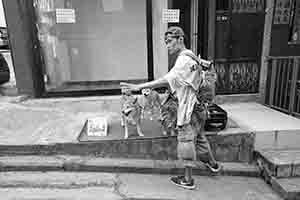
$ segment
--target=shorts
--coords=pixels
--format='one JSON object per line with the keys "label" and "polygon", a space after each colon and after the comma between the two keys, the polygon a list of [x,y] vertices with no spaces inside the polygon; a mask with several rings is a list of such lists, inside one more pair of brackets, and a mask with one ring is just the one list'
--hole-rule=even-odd
{"label": "shorts", "polygon": [[196,165],[192,162],[197,160],[197,155],[206,154],[210,151],[211,151],[210,145],[205,135],[203,130],[205,121],[206,119],[206,115],[205,111],[195,107],[191,117],[191,121],[190,124],[187,124],[180,127],[178,127],[178,131],[177,142],[178,140],[177,149],[177,156],[179,160],[184,161],[184,165],[192,167]]}
{"label": "shorts", "polygon": [[177,151],[178,159],[181,160],[190,160],[192,161],[196,160],[196,149],[195,145],[196,133],[193,127],[189,124],[183,126],[178,128],[178,132],[177,139],[178,143],[177,146]]}

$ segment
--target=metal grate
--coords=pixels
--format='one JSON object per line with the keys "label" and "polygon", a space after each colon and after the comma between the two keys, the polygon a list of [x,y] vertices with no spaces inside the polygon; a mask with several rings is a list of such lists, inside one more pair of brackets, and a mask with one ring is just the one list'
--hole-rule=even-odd
{"label": "metal grate", "polygon": [[269,86],[267,89],[267,93],[268,99],[267,104],[274,108],[290,114],[299,115],[300,117],[300,82],[299,61],[299,57],[270,57],[268,67],[269,73],[270,75],[267,80]]}

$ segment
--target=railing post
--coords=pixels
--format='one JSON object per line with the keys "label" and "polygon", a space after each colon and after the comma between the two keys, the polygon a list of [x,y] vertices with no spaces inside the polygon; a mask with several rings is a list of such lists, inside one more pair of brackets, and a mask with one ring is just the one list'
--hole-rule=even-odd
{"label": "railing post", "polygon": [[275,84],[277,69],[277,60],[273,58],[273,59],[270,60],[270,63],[272,63],[271,66],[271,79],[270,90],[269,101],[269,105],[272,106],[274,101],[274,94],[275,88]]}
{"label": "railing post", "polygon": [[299,58],[294,58],[293,61],[294,61],[293,64],[292,77],[291,86],[290,97],[289,110],[289,114],[292,114],[293,112],[295,100],[297,79],[298,75],[299,65]]}

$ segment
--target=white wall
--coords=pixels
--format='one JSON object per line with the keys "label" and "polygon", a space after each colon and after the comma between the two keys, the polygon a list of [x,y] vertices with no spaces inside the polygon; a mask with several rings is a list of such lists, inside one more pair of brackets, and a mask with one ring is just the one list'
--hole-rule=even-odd
{"label": "white wall", "polygon": [[154,77],[155,79],[159,78],[168,72],[168,53],[165,44],[164,38],[164,34],[167,29],[167,23],[163,23],[162,18],[162,10],[168,8],[168,1],[166,0],[156,0],[154,1],[153,2],[152,8],[153,22],[153,53],[154,73]]}
{"label": "white wall", "polygon": [[2,26],[6,27],[5,15],[4,14],[3,5],[2,0],[0,0],[0,26],[4,27]]}

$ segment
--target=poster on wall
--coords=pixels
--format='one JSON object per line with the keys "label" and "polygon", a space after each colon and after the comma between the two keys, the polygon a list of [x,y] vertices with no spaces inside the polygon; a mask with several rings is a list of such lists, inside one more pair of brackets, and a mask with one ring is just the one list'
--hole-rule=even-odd
{"label": "poster on wall", "polygon": [[163,23],[179,23],[180,11],[179,9],[163,9],[162,18]]}
{"label": "poster on wall", "polygon": [[76,21],[75,15],[75,11],[74,9],[58,8],[56,10],[56,23],[75,23]]}
{"label": "poster on wall", "polygon": [[276,0],[275,7],[274,15],[274,19],[273,23],[276,24],[289,24],[291,9],[291,5],[292,5],[291,1],[293,0]]}

